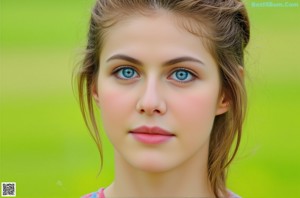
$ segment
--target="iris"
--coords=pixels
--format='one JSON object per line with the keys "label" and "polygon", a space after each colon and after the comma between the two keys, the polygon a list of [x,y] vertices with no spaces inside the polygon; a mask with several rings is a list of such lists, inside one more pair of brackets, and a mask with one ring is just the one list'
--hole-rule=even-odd
{"label": "iris", "polygon": [[174,71],[172,75],[171,74],[171,78],[177,81],[185,83],[186,82],[192,81],[194,78],[193,74],[190,72],[184,69],[179,69],[175,71]]}
{"label": "iris", "polygon": [[121,68],[116,71],[116,73],[117,77],[123,79],[128,80],[133,78],[137,76],[137,72],[132,68],[128,67],[123,67],[125,68]]}

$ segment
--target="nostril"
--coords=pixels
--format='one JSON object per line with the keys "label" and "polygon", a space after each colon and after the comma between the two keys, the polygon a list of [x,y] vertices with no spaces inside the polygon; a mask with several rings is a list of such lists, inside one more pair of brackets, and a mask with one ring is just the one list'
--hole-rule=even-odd
{"label": "nostril", "polygon": [[142,113],[146,113],[147,112],[151,114],[156,113],[158,113],[158,115],[161,111],[157,109],[149,110],[149,111],[144,109],[140,109],[139,112]]}
{"label": "nostril", "polygon": [[154,112],[159,113],[161,112],[157,109],[155,109]]}

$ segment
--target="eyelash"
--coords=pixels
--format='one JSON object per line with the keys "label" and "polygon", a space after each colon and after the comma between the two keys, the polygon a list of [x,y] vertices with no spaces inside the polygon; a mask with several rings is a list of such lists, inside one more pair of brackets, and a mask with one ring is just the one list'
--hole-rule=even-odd
{"label": "eyelash", "polygon": [[[190,74],[192,79],[187,81],[175,80],[177,82],[182,84],[191,82],[191,81],[195,80],[196,77],[197,79],[197,75],[192,71],[188,69],[180,67],[173,69],[170,76],[174,75],[175,73],[179,71],[183,71],[188,72],[189,76]],[[122,71],[124,69],[131,69],[138,75],[139,75],[135,68],[131,66],[120,66],[113,70],[112,75],[113,75],[117,78],[123,80],[131,80],[134,78],[123,78],[118,76],[118,72]],[[170,78],[169,76],[168,79]]]}

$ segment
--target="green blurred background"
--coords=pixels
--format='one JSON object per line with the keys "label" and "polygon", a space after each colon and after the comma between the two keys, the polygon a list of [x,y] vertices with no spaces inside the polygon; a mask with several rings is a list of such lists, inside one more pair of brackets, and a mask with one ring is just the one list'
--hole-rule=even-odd
{"label": "green blurred background", "polygon": [[[100,187],[109,185],[113,178],[113,167],[112,150],[104,137],[104,150],[105,158],[104,169],[98,178],[99,160],[97,149],[89,135],[80,113],[78,102],[73,93],[71,79],[73,69],[82,57],[81,53],[85,43],[92,0],[53,0],[49,1],[31,0],[24,1],[8,0],[0,0],[0,134],[1,142],[0,181],[11,181],[17,183],[17,197],[23,198],[48,197],[78,197],[86,193],[96,190]],[[300,197],[299,185],[300,181],[300,145],[300,126],[299,122],[300,108],[300,64],[300,5],[293,7],[254,7],[251,1],[247,1],[252,27],[251,41],[246,59],[247,83],[249,94],[249,109],[241,149],[229,172],[229,188],[244,197]]]}

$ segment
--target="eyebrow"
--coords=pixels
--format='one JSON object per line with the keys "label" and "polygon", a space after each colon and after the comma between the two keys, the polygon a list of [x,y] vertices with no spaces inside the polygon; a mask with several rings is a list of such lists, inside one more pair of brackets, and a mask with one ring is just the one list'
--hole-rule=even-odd
{"label": "eyebrow", "polygon": [[[163,62],[163,66],[167,66],[177,64],[175,63],[185,62],[187,61],[199,63],[203,65],[204,65],[203,61],[200,60],[189,56],[182,56],[184,57],[180,57],[169,60],[164,63]],[[122,54],[117,54],[112,56],[105,62],[108,62],[114,60],[124,60],[132,63],[135,64],[139,65],[143,65],[144,64],[140,61],[132,57]]]}

